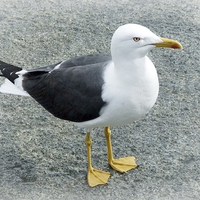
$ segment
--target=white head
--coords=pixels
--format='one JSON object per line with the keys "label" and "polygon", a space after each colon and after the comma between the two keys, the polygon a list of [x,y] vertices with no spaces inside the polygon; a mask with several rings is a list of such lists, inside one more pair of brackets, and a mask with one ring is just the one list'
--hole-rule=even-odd
{"label": "white head", "polygon": [[146,56],[149,51],[155,47],[161,47],[178,48],[182,48],[182,46],[176,41],[158,37],[147,28],[143,26],[136,24],[125,24],[127,25],[120,26],[115,32],[112,38],[111,45],[111,52],[113,60],[120,59],[118,58],[129,59],[127,58],[135,59],[140,58]]}

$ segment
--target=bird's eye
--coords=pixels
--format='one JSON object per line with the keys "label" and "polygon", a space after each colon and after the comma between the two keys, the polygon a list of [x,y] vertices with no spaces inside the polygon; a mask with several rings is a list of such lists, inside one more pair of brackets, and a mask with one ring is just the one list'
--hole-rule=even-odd
{"label": "bird's eye", "polygon": [[140,41],[140,38],[139,37],[135,37],[132,39],[136,42]]}

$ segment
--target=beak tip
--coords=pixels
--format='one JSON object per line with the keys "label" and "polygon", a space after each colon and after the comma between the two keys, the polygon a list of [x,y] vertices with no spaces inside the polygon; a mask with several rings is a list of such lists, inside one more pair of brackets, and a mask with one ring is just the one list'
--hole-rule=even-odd
{"label": "beak tip", "polygon": [[173,49],[183,49],[182,45],[179,43],[180,44],[175,44],[170,47]]}
{"label": "beak tip", "polygon": [[183,48],[181,44],[177,42],[178,43],[173,44],[171,47],[171,48],[176,49],[183,49]]}

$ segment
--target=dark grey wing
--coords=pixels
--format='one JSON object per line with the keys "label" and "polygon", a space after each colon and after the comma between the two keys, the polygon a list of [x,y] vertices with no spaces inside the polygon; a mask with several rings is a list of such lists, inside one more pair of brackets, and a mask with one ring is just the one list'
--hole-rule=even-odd
{"label": "dark grey wing", "polygon": [[103,54],[94,54],[83,56],[81,56],[69,59],[65,61],[61,62],[51,65],[37,68],[28,70],[28,72],[33,72],[40,74],[38,73],[43,73],[52,71],[54,68],[60,64],[60,68],[68,68],[78,66],[82,66],[87,65],[100,63],[108,61],[112,60],[111,59],[111,55],[109,54],[105,54],[101,53]]}
{"label": "dark grey wing", "polygon": [[34,72],[39,74],[40,73],[50,72],[52,70],[58,65],[62,62],[60,62],[55,64],[54,64],[42,67],[31,69],[26,71],[30,72],[34,73]]}
{"label": "dark grey wing", "polygon": [[72,58],[63,62],[62,63],[60,67],[61,68],[67,68],[77,66],[92,65],[92,64],[103,63],[109,61],[111,61],[111,55],[109,54],[105,54],[101,53],[103,54],[94,54]]}
{"label": "dark grey wing", "polygon": [[59,118],[71,121],[77,122],[81,122],[91,120],[99,117],[99,113],[101,109],[105,104],[101,97],[103,81],[103,74],[105,67],[110,61],[100,62],[94,64],[90,64],[86,65],[86,60],[85,62],[83,57],[81,61],[73,60],[69,61],[77,65],[85,63],[85,66],[66,67],[69,60],[63,63],[60,68],[47,73],[41,73],[29,72],[24,75],[23,84],[23,88],[37,101],[47,110],[55,116]]}

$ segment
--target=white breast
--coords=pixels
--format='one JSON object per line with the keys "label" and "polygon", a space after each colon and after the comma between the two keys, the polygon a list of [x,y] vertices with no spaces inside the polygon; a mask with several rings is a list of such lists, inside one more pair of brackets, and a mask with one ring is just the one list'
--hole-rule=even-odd
{"label": "white breast", "polygon": [[134,64],[135,69],[127,67],[127,70],[123,69],[121,71],[115,68],[113,63],[107,67],[104,77],[105,84],[103,86],[102,99],[108,104],[100,110],[100,117],[90,121],[77,124],[82,127],[92,128],[94,127],[119,126],[130,123],[139,119],[147,113],[152,107],[155,104],[158,94],[159,87],[157,73],[155,68],[152,62],[146,57],[142,60],[143,66],[140,66],[140,61],[137,61],[138,65],[138,69]]}

